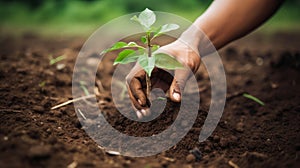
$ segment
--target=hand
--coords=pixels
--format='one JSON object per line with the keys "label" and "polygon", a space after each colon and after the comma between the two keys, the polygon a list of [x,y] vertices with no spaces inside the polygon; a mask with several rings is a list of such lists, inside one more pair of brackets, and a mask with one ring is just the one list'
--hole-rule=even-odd
{"label": "hand", "polygon": [[[151,75],[151,82],[152,88],[159,88],[166,92],[168,91],[170,99],[174,102],[181,102],[181,92],[184,88],[185,84],[187,80],[190,76],[192,71],[194,74],[198,69],[200,65],[201,60],[198,51],[193,50],[182,42],[178,40],[177,41],[162,47],[155,53],[165,53],[173,56],[187,68],[191,70],[185,69],[177,69],[174,73],[174,77],[164,70],[159,68],[154,68]],[[150,105],[149,98],[146,97],[146,72],[142,69],[138,63],[137,63],[126,77],[126,83],[128,91],[129,96],[131,100],[133,106],[136,111],[138,118],[150,115],[150,111],[149,109]]]}

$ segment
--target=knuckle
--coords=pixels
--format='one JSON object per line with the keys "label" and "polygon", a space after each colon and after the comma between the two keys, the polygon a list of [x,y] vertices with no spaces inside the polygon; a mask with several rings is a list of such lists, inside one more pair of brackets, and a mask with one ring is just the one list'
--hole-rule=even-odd
{"label": "knuckle", "polygon": [[177,85],[175,86],[178,87],[181,89],[181,87],[185,84],[185,80],[183,79],[180,79],[176,80]]}
{"label": "knuckle", "polygon": [[188,60],[186,64],[186,65],[192,69],[195,67],[195,63],[191,60]]}
{"label": "knuckle", "polygon": [[198,70],[200,63],[200,57],[196,57],[198,56],[194,57],[193,57],[188,60],[186,64],[190,69],[191,67],[191,69],[194,73]]}

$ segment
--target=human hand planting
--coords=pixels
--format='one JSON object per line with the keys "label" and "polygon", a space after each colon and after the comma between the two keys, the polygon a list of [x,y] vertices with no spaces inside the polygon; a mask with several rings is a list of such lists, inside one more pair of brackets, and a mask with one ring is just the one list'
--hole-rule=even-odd
{"label": "human hand planting", "polygon": [[[159,88],[168,93],[170,99],[175,102],[181,102],[181,94],[188,78],[193,74],[190,73],[195,73],[199,67],[200,61],[199,53],[195,50],[185,44],[179,39],[172,43],[162,47],[155,52],[158,53],[163,53],[171,55],[175,58],[182,64],[187,68],[181,69],[174,69],[174,77],[168,72],[163,69],[155,67],[153,71],[152,70],[151,81],[152,89]],[[146,95],[146,82],[145,84],[146,73],[138,63],[137,63],[127,76],[126,78],[126,82],[130,99],[131,99],[132,104],[136,111],[138,118],[150,115],[150,109],[149,111],[150,103],[149,99]]]}
{"label": "human hand planting", "polygon": [[[199,17],[194,22],[182,35],[178,40],[170,44],[160,48],[158,52],[162,52],[171,55],[188,68],[195,73],[199,67],[200,63],[200,58],[198,52],[200,52],[202,57],[214,50],[219,49],[231,42],[246,35],[259,26],[272,16],[282,3],[283,0],[276,1],[270,0],[246,0],[242,1],[234,0],[229,0],[227,1],[213,1],[209,8]],[[174,69],[175,73],[174,77],[166,77],[167,72],[161,69],[155,68],[153,76],[151,76],[151,81],[155,87],[159,87],[165,91],[169,89],[169,96],[172,101],[177,102],[181,101],[181,94],[186,82],[190,75],[187,70],[179,69]],[[149,115],[149,105],[145,96],[143,80],[145,78],[145,74],[137,64],[127,77],[127,83],[130,97],[139,117],[145,116]]]}

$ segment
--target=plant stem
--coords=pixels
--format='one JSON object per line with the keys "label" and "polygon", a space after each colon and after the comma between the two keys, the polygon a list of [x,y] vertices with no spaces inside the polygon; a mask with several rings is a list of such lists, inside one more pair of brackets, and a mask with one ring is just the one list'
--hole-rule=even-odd
{"label": "plant stem", "polygon": [[[146,87],[147,85],[146,91],[146,95],[151,105],[151,83],[150,74],[146,74]],[[148,57],[151,57],[152,53],[151,52],[151,41],[150,34],[147,34],[147,45],[148,53]]]}
{"label": "plant stem", "polygon": [[146,86],[147,84],[146,92],[148,100],[151,102],[150,97],[151,99],[150,95],[151,96],[150,92],[151,94],[150,90],[151,92],[151,81],[149,76],[147,74],[146,76]]}

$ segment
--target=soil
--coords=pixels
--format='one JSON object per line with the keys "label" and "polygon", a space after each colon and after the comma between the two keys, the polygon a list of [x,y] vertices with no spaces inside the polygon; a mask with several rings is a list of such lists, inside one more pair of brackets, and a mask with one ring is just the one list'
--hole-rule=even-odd
{"label": "soil", "polygon": [[[85,40],[81,38],[68,38],[64,37],[52,38],[41,37],[29,33],[19,37],[8,35],[1,35],[0,44],[0,97],[0,167],[139,167],[242,167],[300,167],[300,139],[300,95],[300,78],[299,74],[300,70],[300,33],[279,33],[268,36],[254,34],[231,44],[220,51],[226,73],[227,83],[227,101],[223,115],[215,131],[205,142],[199,143],[198,139],[200,131],[207,114],[210,100],[210,85],[209,78],[203,65],[196,74],[201,96],[201,106],[195,123],[188,133],[177,145],[166,151],[151,157],[135,158],[106,153],[99,145],[90,138],[84,130],[76,114],[73,103],[51,111],[53,106],[72,99],[72,74],[76,58]],[[170,126],[177,115],[176,111],[178,104],[170,103],[161,115],[153,121],[142,123],[132,121],[120,114],[113,104],[110,91],[102,92],[98,97],[99,105],[110,124],[120,131],[129,135],[140,136],[148,136],[159,133]],[[112,59],[108,59],[104,65],[100,65],[97,76],[101,81],[104,89],[110,88],[110,80],[113,70]],[[65,59],[59,62],[63,68],[58,68],[57,64],[49,65],[49,59],[51,55],[56,57],[60,55],[65,55]],[[263,106],[242,96],[243,93],[249,93],[262,100],[266,104]],[[95,124],[92,119],[88,121],[91,125]]]}

